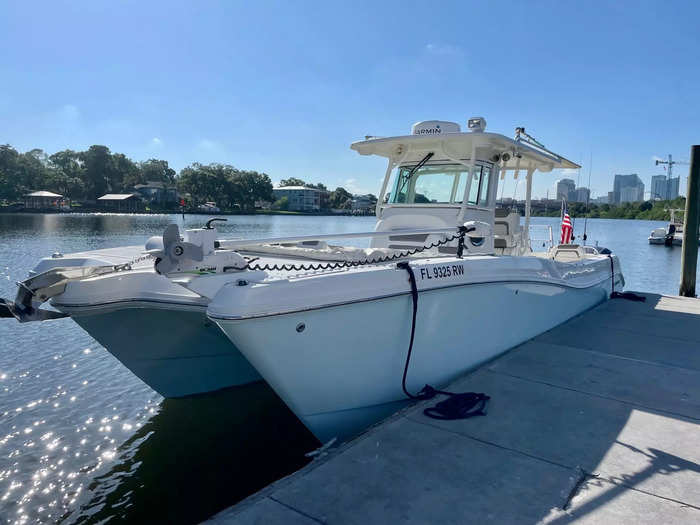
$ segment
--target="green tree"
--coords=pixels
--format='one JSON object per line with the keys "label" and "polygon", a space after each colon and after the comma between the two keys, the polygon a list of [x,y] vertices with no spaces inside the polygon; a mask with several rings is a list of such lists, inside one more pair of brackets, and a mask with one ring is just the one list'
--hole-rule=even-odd
{"label": "green tree", "polygon": [[9,145],[0,145],[0,198],[12,201],[18,200],[22,195],[25,190],[22,184],[19,162],[20,153]]}
{"label": "green tree", "polygon": [[169,167],[168,161],[155,159],[152,159],[139,163],[141,174],[141,181],[134,184],[150,182],[161,182],[167,187],[173,187],[175,184],[175,180],[176,174],[175,170]]}
{"label": "green tree", "polygon": [[140,166],[124,155],[120,153],[112,154],[109,173],[109,191],[116,193],[122,193],[128,188],[133,188],[134,182],[142,179]]}
{"label": "green tree", "polygon": [[293,186],[307,186],[307,184],[302,180],[297,178],[291,177],[287,179],[282,179],[280,182],[280,187]]}
{"label": "green tree", "polygon": [[18,164],[20,183],[25,191],[30,191],[43,190],[44,182],[48,173],[48,158],[44,152],[40,149],[33,149],[23,154],[20,154],[18,158]]}
{"label": "green tree", "polygon": [[351,204],[353,195],[342,187],[338,187],[330,194],[329,203],[330,207],[334,209],[347,209],[351,208]]}
{"label": "green tree", "polygon": [[272,208],[278,210],[287,211],[289,206],[288,200],[288,196],[284,196],[279,199],[273,203]]}
{"label": "green tree", "polygon": [[250,212],[255,210],[255,201],[260,200],[268,201],[272,200],[272,190],[273,188],[270,176],[253,171],[237,171],[233,174],[230,182],[233,190],[232,195],[232,200],[241,207],[242,210]]}
{"label": "green tree", "polygon": [[78,152],[68,149],[54,153],[49,158],[49,166],[51,170],[49,177],[49,187],[54,191],[72,199],[79,199],[84,198],[85,194],[84,169]]}
{"label": "green tree", "polygon": [[93,145],[86,151],[80,153],[80,159],[84,167],[83,173],[86,198],[91,200],[95,200],[109,191],[110,186],[112,166],[112,162],[111,153],[108,147],[101,145]]}

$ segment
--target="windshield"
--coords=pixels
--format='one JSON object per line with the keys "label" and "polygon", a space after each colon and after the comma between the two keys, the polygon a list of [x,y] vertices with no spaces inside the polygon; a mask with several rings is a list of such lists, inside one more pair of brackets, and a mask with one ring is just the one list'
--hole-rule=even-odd
{"label": "windshield", "polygon": [[[415,165],[400,166],[395,182],[394,187],[387,200],[390,203],[413,204],[460,204],[463,199],[468,177],[468,168],[460,164],[420,165],[417,170]],[[490,168],[477,165],[475,169],[474,178],[468,195],[468,204],[479,205],[486,205],[488,201],[488,185],[490,172]]]}

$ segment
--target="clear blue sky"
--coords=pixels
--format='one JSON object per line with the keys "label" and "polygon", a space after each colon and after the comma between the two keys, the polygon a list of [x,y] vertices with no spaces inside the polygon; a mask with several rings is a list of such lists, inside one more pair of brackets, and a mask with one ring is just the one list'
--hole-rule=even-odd
{"label": "clear blue sky", "polygon": [[[487,118],[489,129],[509,135],[520,124],[552,149],[582,163],[582,185],[587,180],[589,154],[593,154],[592,186],[598,196],[612,188],[612,174],[638,172],[648,187],[650,176],[658,172],[651,159],[671,153],[679,160],[688,160],[690,144],[700,143],[700,2],[523,2],[339,2],[127,1],[21,2],[0,0],[0,141],[24,151],[38,146],[50,153],[66,148],[79,149],[101,143],[134,159],[164,158],[177,170],[193,162],[221,162],[269,173],[274,182],[289,176],[376,193],[385,166],[381,160],[362,157],[348,149],[349,144],[367,134],[388,135],[407,134],[413,121],[436,118],[464,123],[469,116],[480,115]],[[543,196],[560,174],[538,174],[534,194]],[[683,192],[688,166],[679,166]],[[511,179],[505,195],[514,190]]]}

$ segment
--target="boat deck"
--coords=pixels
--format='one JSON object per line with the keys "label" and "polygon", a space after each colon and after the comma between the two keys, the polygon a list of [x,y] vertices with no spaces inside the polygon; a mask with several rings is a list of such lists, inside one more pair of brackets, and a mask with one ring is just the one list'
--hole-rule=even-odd
{"label": "boat deck", "polygon": [[700,522],[700,375],[700,300],[648,294],[646,303],[614,299],[534,339],[456,381],[448,390],[484,392],[491,396],[488,416],[456,421],[438,421],[424,416],[423,409],[434,404],[431,400],[407,408],[293,474],[212,518],[214,523],[356,523],[361,524],[410,523],[679,523]]}

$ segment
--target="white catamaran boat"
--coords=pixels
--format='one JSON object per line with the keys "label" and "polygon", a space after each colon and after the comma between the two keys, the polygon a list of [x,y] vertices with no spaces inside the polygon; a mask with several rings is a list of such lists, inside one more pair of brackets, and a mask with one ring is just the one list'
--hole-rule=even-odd
{"label": "white catamaran boat", "polygon": [[[0,300],[0,317],[15,317],[22,322],[46,320],[69,316],[142,380],[164,397],[180,397],[248,383],[261,379],[258,373],[212,322],[206,318],[206,307],[223,283],[231,281],[230,269],[246,263],[238,253],[215,248],[216,231],[212,225],[213,219],[204,229],[187,230],[183,243],[176,225],[169,225],[162,238],[151,238],[145,246],[132,246],[53,256],[41,260],[30,274],[30,278],[20,283],[15,301]],[[39,309],[40,304],[48,300],[57,311]]]}
{"label": "white catamaran boat", "polygon": [[[442,386],[459,374],[607,299],[624,285],[617,257],[592,247],[560,244],[537,254],[530,249],[530,205],[533,173],[579,166],[547,149],[519,128],[514,139],[485,131],[485,119],[473,118],[464,133],[455,122],[427,121],[414,124],[411,135],[386,138],[369,137],[351,146],[361,154],[385,156],[388,163],[377,207],[377,222],[374,232],[253,240],[218,240],[210,221],[204,229],[187,230],[183,239],[175,225],[168,226],[162,238],[151,238],[144,249],[137,247],[59,256],[42,260],[31,277],[21,283],[15,301],[1,301],[0,315],[30,322],[69,315],[143,380],[166,397],[178,397],[264,378],[320,440],[353,434],[391,411],[426,384]],[[527,186],[524,227],[518,213],[496,208],[497,187],[508,171],[525,174]],[[328,244],[334,238],[370,238],[368,249]],[[48,300],[57,311],[40,309],[40,304]]]}
{"label": "white catamaran boat", "polygon": [[[379,155],[389,160],[378,203],[376,230],[370,236],[370,248],[358,257],[357,249],[329,245],[324,241],[344,235],[270,240],[254,247],[251,241],[225,242],[221,245],[262,257],[248,266],[248,271],[275,271],[261,280],[251,280],[224,285],[209,304],[208,314],[303,422],[322,441],[355,433],[392,410],[427,384],[441,386],[471,368],[601,302],[624,285],[617,257],[586,246],[558,245],[543,253],[533,253],[529,241],[530,207],[533,172],[579,166],[550,151],[518,127],[515,139],[485,131],[485,119],[475,118],[468,121],[469,132],[462,132],[456,123],[437,121],[418,122],[410,135],[385,138],[369,137],[350,146],[363,155]],[[517,214],[495,208],[497,188],[507,171],[525,173],[527,185],[524,229]]]}

